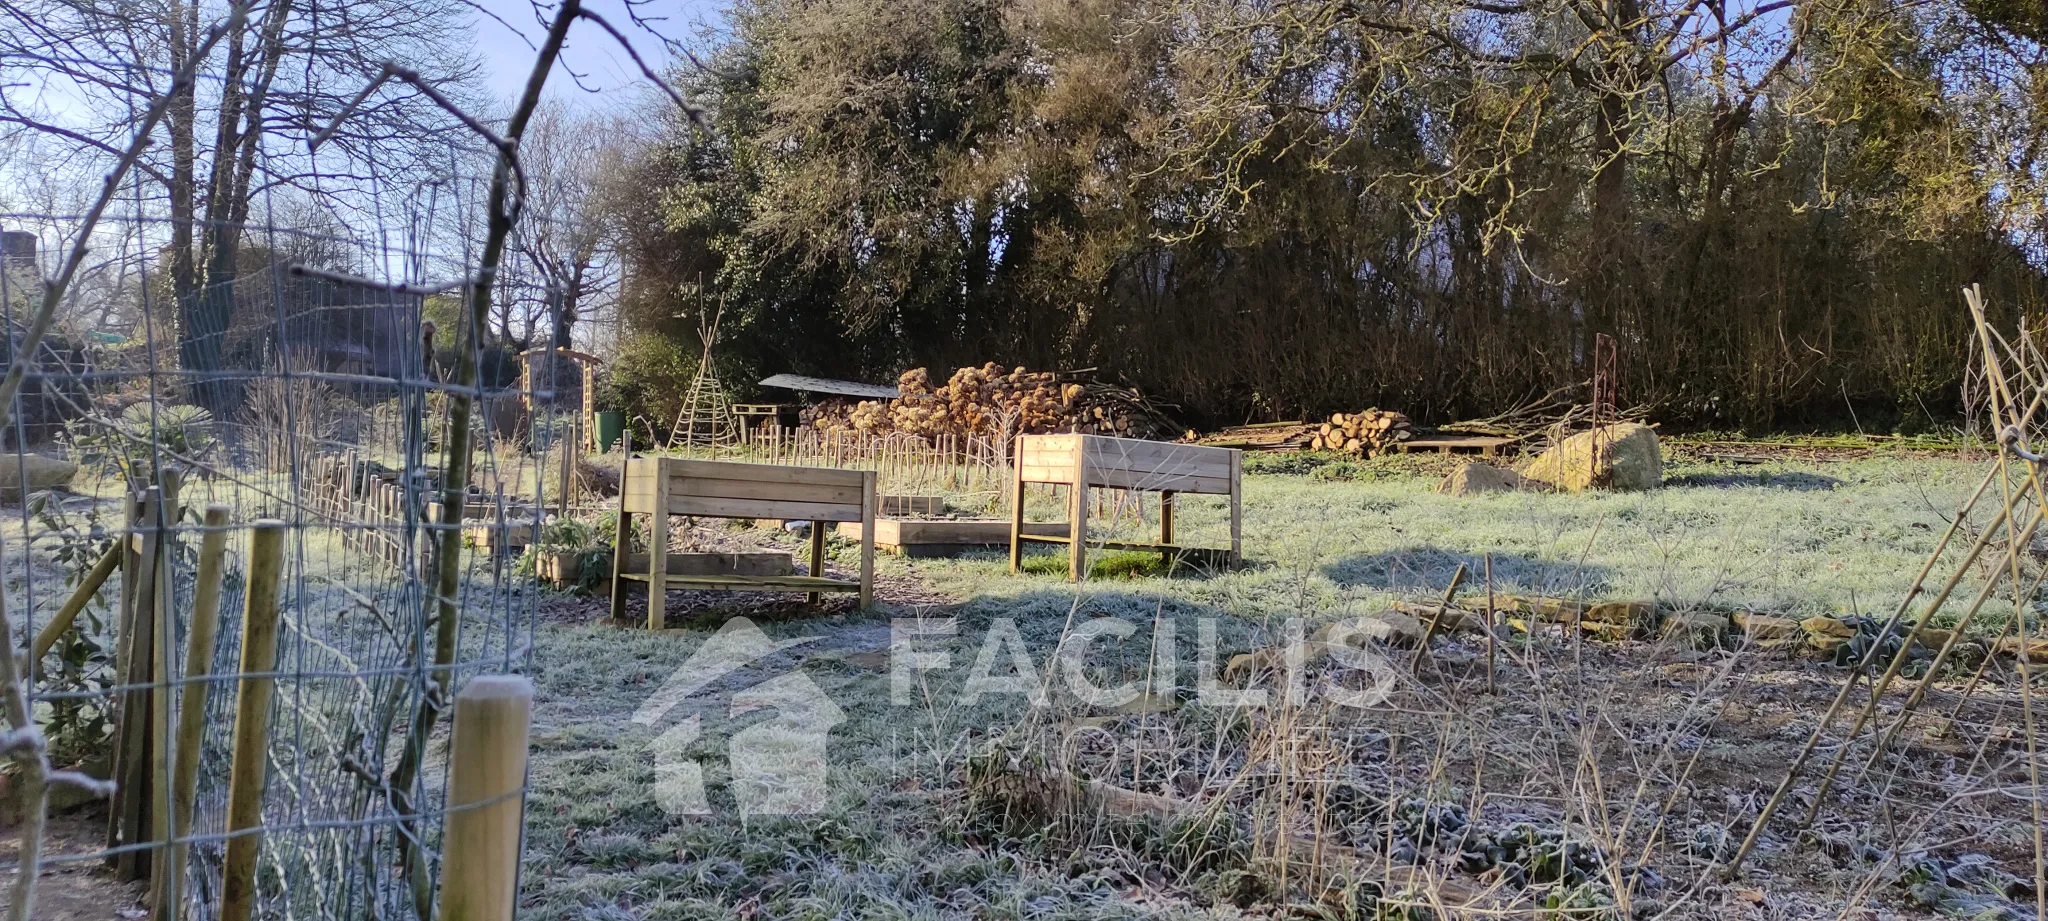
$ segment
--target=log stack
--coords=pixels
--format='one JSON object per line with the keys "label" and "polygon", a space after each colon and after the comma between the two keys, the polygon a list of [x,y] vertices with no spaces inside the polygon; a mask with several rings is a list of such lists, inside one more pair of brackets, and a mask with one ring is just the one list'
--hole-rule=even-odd
{"label": "log stack", "polygon": [[820,409],[806,414],[805,421],[824,430],[849,429],[875,435],[902,433],[928,437],[943,435],[982,436],[1074,432],[1148,438],[1168,430],[1166,421],[1137,391],[1094,382],[1064,380],[1054,372],[1034,372],[1021,367],[1006,370],[994,363],[957,369],[944,384],[935,386],[926,368],[911,369],[898,377],[899,399],[884,401],[864,401],[845,409]]}
{"label": "log stack", "polygon": [[1333,414],[1328,421],[1320,425],[1310,442],[1310,450],[1346,453],[1363,457],[1375,457],[1394,450],[1399,443],[1415,437],[1411,420],[1402,413],[1369,407],[1361,412]]}

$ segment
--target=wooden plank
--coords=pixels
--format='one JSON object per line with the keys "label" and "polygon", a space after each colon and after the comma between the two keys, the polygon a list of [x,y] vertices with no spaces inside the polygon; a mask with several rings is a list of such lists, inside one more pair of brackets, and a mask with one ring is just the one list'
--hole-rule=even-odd
{"label": "wooden plank", "polygon": [[[1008,519],[961,519],[895,520],[878,518],[875,523],[876,543],[893,547],[921,544],[974,545],[998,546],[1007,542],[1012,526]],[[1026,522],[1021,525],[1023,534],[1064,534],[1067,526],[1059,522]],[[838,524],[838,534],[851,539],[858,539],[862,532],[861,524],[849,522]]]}
{"label": "wooden plank", "polygon": [[858,503],[836,504],[750,499],[729,499],[689,496],[667,496],[666,503],[669,515],[757,519],[802,520],[835,522],[861,520],[861,508]]}
{"label": "wooden plank", "polygon": [[[1069,494],[1069,520],[1071,524],[1069,548],[1070,554],[1070,581],[1079,583],[1088,572],[1086,560],[1087,528],[1087,515],[1089,500],[1089,490],[1084,486],[1077,485]],[[1086,454],[1084,453],[1076,460],[1071,482],[1084,485],[1090,472]]]}
{"label": "wooden plank", "polygon": [[1022,435],[1017,440],[1020,451],[1036,450],[1077,450],[1082,436],[1077,434],[1062,434]]}
{"label": "wooden plank", "polygon": [[[1136,541],[1090,540],[1087,545],[1093,548],[1175,554],[1211,554],[1225,558],[1229,552],[1226,548],[1204,547]],[[1071,538],[1065,535],[1024,535],[1023,541],[1056,544],[1071,544]]]}
{"label": "wooden plank", "polygon": [[[665,475],[651,476],[653,492],[650,505],[653,512],[649,515],[650,535],[649,545],[650,557],[646,571],[649,575],[647,622],[649,630],[657,630],[665,628],[665,604],[669,523],[667,512],[669,505],[668,489],[672,479]],[[644,471],[659,470],[658,465],[642,465]]]}
{"label": "wooden plank", "polygon": [[[656,510],[654,494],[653,478],[640,475],[640,471],[634,469],[633,476],[628,477],[621,491],[622,510],[630,514],[653,514]],[[645,465],[647,461],[643,460],[640,464]]]}
{"label": "wooden plank", "polygon": [[[808,575],[821,578],[824,574],[826,525],[825,521],[811,521],[809,540]],[[821,600],[820,594],[814,592],[807,595],[807,602],[815,604]]]}
{"label": "wooden plank", "polygon": [[[741,575],[774,576],[794,574],[794,557],[788,552],[761,551],[757,552],[669,552],[666,557],[667,572],[671,575]],[[650,553],[629,554],[622,573],[627,576],[645,575],[650,565]]]}
{"label": "wooden plank", "polygon": [[1220,477],[1226,476],[1232,460],[1227,449],[1190,445],[1182,445],[1154,442],[1134,442],[1118,439],[1091,439],[1085,443],[1091,467],[1172,472],[1184,475]]}
{"label": "wooden plank", "polygon": [[[626,600],[623,581],[620,577],[626,567],[626,556],[631,546],[632,514],[627,505],[622,489],[621,509],[616,524],[612,570],[612,580],[610,602],[610,614],[615,621],[624,619]],[[621,471],[622,480],[631,483],[631,433],[629,425],[626,432],[622,433],[621,449],[622,453]]]}
{"label": "wooden plank", "polygon": [[773,483],[751,480],[698,477],[675,477],[670,484],[670,496],[678,496],[807,502],[853,506],[859,503],[861,496],[860,486],[801,483]]}
{"label": "wooden plank", "polygon": [[1091,486],[1150,491],[1171,491],[1179,493],[1226,495],[1230,492],[1230,480],[1226,477],[1207,477],[1183,476],[1165,473],[1151,473],[1129,470],[1104,470],[1091,467],[1089,474]]}
{"label": "wooden plank", "polygon": [[1060,466],[1044,466],[1020,465],[1016,468],[1023,482],[1050,483],[1070,483],[1073,475],[1073,469],[1071,464]]}
{"label": "wooden plank", "polygon": [[1234,568],[1242,564],[1242,479],[1241,456],[1233,458],[1229,483],[1229,513],[1230,547],[1229,565]]}
{"label": "wooden plank", "polygon": [[664,458],[660,462],[663,474],[672,479],[677,476],[745,480],[772,483],[799,483],[859,487],[863,471],[828,468]]}
{"label": "wooden plank", "polygon": [[1029,447],[1020,451],[1021,462],[1028,466],[1070,466],[1079,454],[1078,450],[1040,447]]}
{"label": "wooden plank", "polygon": [[1009,572],[1014,575],[1020,571],[1025,507],[1025,485],[1026,479],[1022,465],[1014,465],[1010,492],[1011,508],[1009,536]]}

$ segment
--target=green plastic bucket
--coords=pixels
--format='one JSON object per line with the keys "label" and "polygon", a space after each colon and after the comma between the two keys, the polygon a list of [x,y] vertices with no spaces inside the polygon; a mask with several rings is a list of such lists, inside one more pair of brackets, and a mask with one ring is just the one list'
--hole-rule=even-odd
{"label": "green plastic bucket", "polygon": [[599,453],[608,452],[622,439],[625,423],[625,413],[621,411],[600,411],[595,413],[595,425]]}

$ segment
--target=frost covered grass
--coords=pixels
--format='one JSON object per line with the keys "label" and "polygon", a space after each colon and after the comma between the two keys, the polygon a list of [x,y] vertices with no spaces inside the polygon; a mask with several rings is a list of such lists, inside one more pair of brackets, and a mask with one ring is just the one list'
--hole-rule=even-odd
{"label": "frost covered grass", "polygon": [[[1317,622],[1438,595],[1461,562],[1471,569],[1465,591],[1480,591],[1481,555],[1491,553],[1496,591],[1656,601],[1673,608],[1805,613],[1889,613],[1984,467],[1959,460],[1884,457],[1835,463],[1672,464],[1668,487],[1643,494],[1436,496],[1433,477],[1390,473],[1363,478],[1252,474],[1246,478],[1245,570],[1162,574],[1155,555],[1097,552],[1093,578],[1078,589],[1065,581],[1065,557],[1041,550],[1013,577],[1002,553],[951,560],[882,559],[881,575],[947,601],[761,623],[778,640],[813,638],[708,687],[656,726],[633,723],[632,714],[716,629],[716,615],[659,633],[551,618],[536,635],[541,702],[535,735],[523,917],[542,919],[711,918],[964,918],[1265,917],[1301,895],[1265,882],[1257,858],[1235,852],[1182,861],[1170,828],[1077,839],[989,821],[969,795],[973,758],[1023,738],[1071,747],[1074,712],[1033,707],[1022,693],[961,694],[981,637],[1010,626],[1027,658],[1044,666],[1078,623],[1106,616],[1141,627],[1136,638],[1095,640],[1086,667],[1102,683],[1148,679],[1157,661],[1149,627],[1163,619],[1210,618],[1218,660],[1275,642],[1288,617]],[[1579,697],[1621,707],[1615,738],[1600,738],[1575,714],[1542,757],[1507,754],[1508,744],[1469,738],[1440,698],[1425,697],[1416,777],[1388,768],[1381,794],[1485,802],[1478,776],[1512,778],[1531,802],[1554,794],[1546,778],[1605,760],[1618,790],[1665,769],[1645,754],[1716,739],[1714,699],[1679,692],[1667,706],[1642,707],[1643,689],[1672,685],[1655,666],[1613,657],[1614,679],[1530,668],[1521,679],[1545,708]],[[845,714],[831,731],[829,798],[818,816],[737,817],[725,739],[772,716],[734,711],[732,696],[755,682],[799,670]],[[1133,723],[1091,723],[1133,784],[1154,776],[1149,765],[1250,745],[1261,736],[1227,714],[1191,708]],[[1826,693],[1833,676],[1784,677],[1789,692],[1744,707],[1785,713],[1743,719],[1749,736],[1722,740],[1705,766],[1734,788],[1764,778],[1805,728],[1794,700]],[[701,764],[713,814],[673,816],[657,803],[651,743],[661,728],[694,715],[703,728],[682,752]],[[888,661],[891,616],[951,617],[959,634],[950,671],[928,672],[895,703]],[[1187,543],[1218,545],[1226,538],[1221,502],[1191,496],[1177,511]],[[1326,723],[1302,728],[1322,742],[1387,760],[1392,718],[1384,725],[1351,725],[1337,742]],[[1740,815],[1703,793],[1687,818],[1688,833],[1740,832]],[[1473,705],[1522,736],[1543,735],[1553,723],[1493,697]],[[1591,802],[1528,813],[1559,828],[1599,827],[1611,804]],[[1825,902],[1856,882],[1820,869],[1798,878]],[[1157,526],[1126,507],[1108,522],[1123,534]],[[1187,647],[1173,695],[1195,683],[1195,651]]]}

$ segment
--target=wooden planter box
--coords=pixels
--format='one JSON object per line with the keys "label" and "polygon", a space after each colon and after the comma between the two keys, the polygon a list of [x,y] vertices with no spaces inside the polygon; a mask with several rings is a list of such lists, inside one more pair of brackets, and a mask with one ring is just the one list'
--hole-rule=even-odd
{"label": "wooden planter box", "polygon": [[[872,521],[876,507],[876,472],[667,458],[627,459],[623,464],[616,546],[629,546],[635,517],[648,520],[653,549],[644,568],[633,567],[631,559],[614,557],[611,616],[616,620],[625,614],[625,582],[636,581],[647,584],[647,622],[651,630],[665,627],[666,594],[671,589],[803,592],[811,603],[818,603],[826,592],[857,592],[860,608],[872,606],[874,546],[871,537],[861,542],[858,582],[825,577],[825,530],[830,523]],[[808,575],[684,575],[675,570],[665,544],[670,516],[812,521]]]}
{"label": "wooden planter box", "polygon": [[[875,542],[878,549],[892,554],[913,558],[931,558],[953,556],[968,552],[1005,546],[1010,540],[1010,523],[1003,519],[927,519],[911,520],[879,517],[875,522]],[[1066,524],[1057,522],[1041,522],[1024,524],[1024,534],[1042,536],[1067,534]],[[838,524],[838,534],[858,541],[862,535],[862,527],[857,521]]]}
{"label": "wooden planter box", "polygon": [[[1093,487],[1160,494],[1160,537],[1157,542],[1093,541],[1102,548],[1160,552],[1170,560],[1204,550],[1182,546],[1174,540],[1173,496],[1184,493],[1228,496],[1230,546],[1203,553],[1233,567],[1242,563],[1241,512],[1241,450],[1080,434],[1021,436],[1017,439],[1012,498],[1011,572],[1021,571],[1023,544],[1028,541],[1067,544],[1071,580],[1079,582],[1086,571],[1088,490]],[[1068,521],[1060,536],[1035,535],[1026,530],[1023,518],[1026,484],[1068,485]]]}
{"label": "wooden planter box", "polygon": [[494,554],[515,555],[523,552],[534,535],[534,522],[530,520],[513,520],[503,524],[473,525],[465,528],[465,533],[470,542],[478,549]]}

